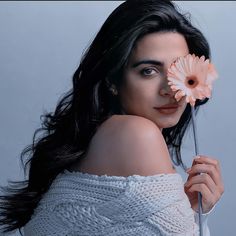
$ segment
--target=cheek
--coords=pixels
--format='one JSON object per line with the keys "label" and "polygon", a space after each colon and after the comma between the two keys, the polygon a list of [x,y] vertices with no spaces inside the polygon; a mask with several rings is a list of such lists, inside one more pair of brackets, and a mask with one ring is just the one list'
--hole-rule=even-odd
{"label": "cheek", "polygon": [[127,82],[121,87],[120,94],[120,98],[122,107],[126,110],[126,112],[136,113],[144,109],[144,108],[148,106],[146,105],[151,103],[151,96],[152,92],[150,90],[151,88],[145,83],[141,80],[138,79],[136,80],[125,81]]}
{"label": "cheek", "polygon": [[142,101],[142,98],[140,98],[140,93],[135,86],[131,86],[130,84],[126,84],[121,90],[120,94],[120,98],[122,106],[125,108],[129,108],[135,106],[136,101]]}
{"label": "cheek", "polygon": [[182,105],[182,115],[185,110],[187,106],[187,102],[184,102]]}
{"label": "cheek", "polygon": [[151,95],[154,91],[157,86],[155,80],[141,78],[140,76],[134,73],[128,73],[127,77],[125,79],[125,83],[123,89],[129,96],[137,97],[137,96],[141,97],[140,96],[144,98]]}
{"label": "cheek", "polygon": [[143,83],[143,81],[138,81],[134,83],[133,81],[126,84],[121,91],[122,100],[124,100],[128,102],[136,103],[136,102],[140,104],[148,101],[151,99],[153,92],[152,93],[153,87],[154,86],[148,86],[148,84],[147,83]]}

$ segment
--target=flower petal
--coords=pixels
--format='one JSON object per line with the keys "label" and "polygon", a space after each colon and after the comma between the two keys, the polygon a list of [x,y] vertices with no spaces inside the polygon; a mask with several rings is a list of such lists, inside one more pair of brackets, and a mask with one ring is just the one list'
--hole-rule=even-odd
{"label": "flower petal", "polygon": [[204,55],[199,58],[199,57],[194,54],[188,54],[187,56],[178,58],[168,69],[167,75],[168,83],[173,91],[177,91],[174,98],[178,101],[184,96],[186,96],[186,101],[194,107],[196,99],[200,99],[209,98],[211,95],[212,83],[218,76],[213,64],[209,63],[209,59],[205,59]]}
{"label": "flower petal", "polygon": [[175,95],[175,98],[178,102],[184,95],[185,97],[185,92],[181,90],[179,90]]}

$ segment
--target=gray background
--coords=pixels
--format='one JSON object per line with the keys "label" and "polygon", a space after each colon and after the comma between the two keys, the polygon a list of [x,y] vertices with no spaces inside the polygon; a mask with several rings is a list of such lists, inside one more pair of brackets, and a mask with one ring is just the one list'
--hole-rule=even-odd
{"label": "gray background", "polygon": [[[19,155],[23,148],[32,142],[33,133],[40,125],[39,117],[44,110],[51,111],[55,108],[58,98],[71,87],[71,77],[79,63],[82,52],[93,38],[112,10],[121,3],[120,1],[108,2],[98,1],[90,2],[0,2],[0,110],[1,114],[0,119],[0,185],[6,185],[7,180],[23,180],[23,172],[20,166]],[[236,210],[235,201],[236,197],[235,182],[235,172],[236,160],[233,148],[235,144],[235,95],[236,80],[234,74],[236,49],[235,50],[236,32],[234,24],[236,20],[236,3],[232,1],[225,2],[219,1],[196,1],[177,1],[178,6],[185,12],[189,11],[192,16],[192,21],[206,36],[211,46],[213,62],[218,70],[220,77],[215,83],[212,98],[201,110],[197,119],[197,123],[200,153],[219,159],[221,163],[223,176],[225,184],[225,192],[221,200],[217,205],[209,220],[212,236],[229,235],[234,235],[234,217]],[[190,165],[195,152],[191,130],[185,136],[182,152],[184,160]],[[185,174],[181,173],[185,179]]]}

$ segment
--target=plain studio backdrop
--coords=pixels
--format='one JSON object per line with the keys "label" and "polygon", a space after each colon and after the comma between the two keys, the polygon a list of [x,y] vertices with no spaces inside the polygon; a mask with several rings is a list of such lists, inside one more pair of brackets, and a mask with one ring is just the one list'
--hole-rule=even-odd
{"label": "plain studio backdrop", "polygon": [[[23,171],[20,165],[20,153],[24,147],[32,142],[33,133],[40,125],[40,115],[45,111],[53,111],[60,96],[72,86],[72,76],[79,63],[82,54],[113,9],[119,5],[122,1],[91,1],[25,2],[4,2],[0,1],[0,113],[0,186],[6,185],[7,180],[23,180]],[[212,97],[208,103],[202,107],[197,116],[197,126],[200,154],[211,156],[220,160],[225,187],[225,192],[222,198],[209,218],[209,224],[212,236],[234,235],[235,229],[236,195],[235,172],[236,160],[234,150],[235,144],[235,125],[236,117],[235,106],[236,100],[235,96],[236,80],[234,71],[235,67],[235,55],[236,29],[234,25],[236,21],[236,3],[232,1],[176,1],[175,3],[185,12],[190,12],[193,24],[201,30],[209,41],[212,53],[212,60],[219,72],[219,79],[214,83]],[[185,135],[182,151],[184,161],[191,166],[192,159],[195,155],[192,128]],[[185,173],[181,172],[184,179],[186,178]]]}

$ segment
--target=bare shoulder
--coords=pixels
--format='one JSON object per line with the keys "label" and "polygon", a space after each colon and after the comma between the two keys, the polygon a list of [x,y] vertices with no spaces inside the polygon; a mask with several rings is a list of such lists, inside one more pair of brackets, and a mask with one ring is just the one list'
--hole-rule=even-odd
{"label": "bare shoulder", "polygon": [[115,115],[106,120],[98,129],[91,142],[88,155],[90,159],[96,168],[95,173],[103,174],[125,176],[136,174],[145,176],[163,173],[174,173],[168,149],[164,139],[160,130],[155,123],[143,117],[131,115]]}

